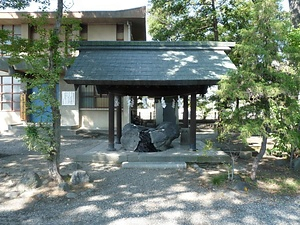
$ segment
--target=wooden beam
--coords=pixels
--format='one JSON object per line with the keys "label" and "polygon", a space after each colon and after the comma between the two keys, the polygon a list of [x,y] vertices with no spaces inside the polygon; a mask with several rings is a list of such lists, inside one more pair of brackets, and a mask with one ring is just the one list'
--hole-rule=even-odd
{"label": "wooden beam", "polygon": [[109,93],[109,131],[108,150],[110,151],[114,151],[116,150],[114,146],[114,93],[110,92]]}
{"label": "wooden beam", "polygon": [[183,116],[183,126],[184,128],[188,128],[188,95],[184,95],[183,98],[183,109],[184,107]]}
{"label": "wooden beam", "polygon": [[121,144],[122,128],[122,98],[119,94],[117,97],[119,105],[116,108],[117,117],[115,118],[117,119],[116,123],[117,127],[117,131],[116,144]]}
{"label": "wooden beam", "polygon": [[197,149],[196,146],[196,93],[195,93],[191,95],[191,103],[190,116],[191,114],[190,123],[190,148],[191,150],[195,150]]}
{"label": "wooden beam", "polygon": [[114,92],[116,94],[126,96],[139,96],[160,97],[174,96],[183,95],[189,95],[193,93],[205,94],[207,91],[207,85],[202,84],[204,85],[194,85],[182,86],[178,85],[174,86],[156,86],[158,85],[150,86],[141,86],[119,85],[112,86],[106,85],[96,85],[98,93],[105,94],[110,92]]}

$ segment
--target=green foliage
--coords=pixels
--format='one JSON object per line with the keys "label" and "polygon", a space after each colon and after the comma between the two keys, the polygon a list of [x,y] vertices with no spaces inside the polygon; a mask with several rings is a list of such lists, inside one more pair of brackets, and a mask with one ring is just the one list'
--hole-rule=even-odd
{"label": "green foliage", "polygon": [[228,175],[225,173],[221,173],[217,175],[215,175],[213,176],[211,181],[213,185],[215,185],[219,186],[225,183],[228,179]]}
{"label": "green foliage", "polygon": [[197,111],[203,112],[202,113],[202,118],[200,119],[206,119],[207,116],[212,109],[210,106],[211,102],[208,99],[204,98],[198,98],[197,101]]}
{"label": "green foliage", "polygon": [[[71,64],[73,60],[72,55],[74,44],[71,40],[76,40],[77,36],[73,35],[74,31],[79,29],[79,23],[73,19],[63,18],[60,28],[60,32],[56,33],[54,27],[49,27],[48,13],[44,12],[37,19],[30,16],[27,17],[28,22],[38,38],[32,40],[19,38],[17,39],[12,36],[7,35],[2,37],[8,39],[7,43],[12,43],[4,46],[10,56],[10,63],[13,64],[21,63],[26,64],[27,69],[25,74],[15,74],[21,81],[27,85],[27,90],[35,88],[38,92],[32,92],[28,97],[27,113],[37,116],[45,116],[42,121],[47,123],[39,123],[28,125],[27,136],[24,140],[30,150],[39,151],[48,155],[52,152],[59,152],[60,140],[60,135],[55,135],[60,128],[60,115],[59,106],[60,108],[59,96],[57,96],[57,86],[65,68]],[[34,104],[38,101],[43,104]],[[61,37],[64,41],[60,41]]]}
{"label": "green foliage", "polygon": [[288,41],[289,45],[286,47],[286,51],[288,52],[290,62],[295,68],[299,68],[300,60],[300,28],[296,29],[293,29],[288,35]]}
{"label": "green foliage", "polygon": [[[78,39],[78,36],[73,35],[73,31],[79,30],[79,22],[71,18],[63,18],[60,35],[54,34],[53,29],[47,27],[48,23],[48,13],[43,12],[38,19],[31,16],[27,17],[28,22],[39,38],[34,40],[22,39],[15,39],[13,38],[10,40],[12,44],[8,46],[11,57],[10,63],[26,62],[28,69],[26,72],[26,76],[20,78],[28,79],[32,85],[51,84],[53,85],[58,83],[61,74],[66,66],[69,66],[73,61],[71,54],[76,46],[73,44],[76,42],[70,42],[70,40]],[[53,54],[50,58],[50,50],[57,49]],[[60,41],[61,36],[63,36],[64,42]],[[52,66],[53,62],[56,66]],[[70,31],[70,27],[73,29]]]}
{"label": "green foliage", "polygon": [[211,140],[207,139],[205,143],[205,145],[203,149],[204,152],[212,149],[213,147],[213,142]]}
{"label": "green foliage", "polygon": [[218,93],[219,107],[222,111],[220,116],[222,131],[226,134],[233,132],[239,132],[242,139],[244,139],[252,135],[260,135],[266,137],[274,136],[279,146],[286,149],[292,146],[300,146],[298,126],[300,119],[299,115],[300,111],[299,105],[297,97],[300,90],[299,74],[292,71],[286,64],[286,60],[289,56],[285,54],[289,44],[287,36],[291,27],[289,20],[286,14],[278,9],[278,1],[274,0],[268,0],[264,1],[256,1],[252,6],[250,26],[240,31],[241,42],[236,47],[233,52],[237,60],[238,70],[230,73],[227,78],[223,79],[220,83],[220,88]]}
{"label": "green foliage", "polygon": [[10,8],[19,9],[23,9],[28,6],[29,6],[31,2],[35,2],[40,3],[43,7],[47,7],[50,3],[50,0],[2,0],[0,3],[0,9]]}
{"label": "green foliage", "polygon": [[234,41],[240,44],[241,40],[241,36],[239,31],[248,27],[250,21],[249,19],[251,15],[251,9],[252,1],[246,0],[222,0],[218,1],[218,5],[217,10],[219,11],[218,24],[218,28],[220,35],[220,41]]}
{"label": "green foliage", "polygon": [[[183,40],[201,40],[205,39],[204,33],[209,32],[212,27],[212,17],[211,8],[209,4],[204,3],[192,0],[170,0],[166,1],[160,0],[152,0],[152,7],[150,11],[149,26],[149,31],[152,36],[154,40],[168,40],[172,41]],[[200,16],[204,14],[208,16]]]}
{"label": "green foliage", "polygon": [[206,40],[235,41],[240,41],[240,36],[237,31],[248,26],[249,20],[248,20],[251,10],[248,9],[252,1],[248,0],[217,0],[207,1],[203,0],[199,1],[191,0],[152,0],[152,7],[150,11],[149,21],[149,32],[154,40],[187,41],[202,41]]}
{"label": "green foliage", "polygon": [[40,123],[38,124],[28,124],[26,128],[25,127],[26,134],[23,138],[24,141],[29,150],[33,151],[40,152],[48,157],[51,153],[52,155],[54,150],[55,152],[55,148],[49,144],[52,142],[54,134],[49,123]]}

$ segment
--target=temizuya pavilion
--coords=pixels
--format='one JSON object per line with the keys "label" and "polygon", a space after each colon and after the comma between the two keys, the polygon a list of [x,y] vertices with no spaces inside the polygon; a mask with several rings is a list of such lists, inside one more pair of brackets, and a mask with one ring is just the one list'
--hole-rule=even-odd
{"label": "temizuya pavilion", "polygon": [[[108,94],[109,98],[109,139],[108,150],[114,150],[115,107],[114,104],[115,95],[121,99],[121,96],[146,96],[158,98],[165,97],[167,98],[181,96],[183,99],[184,107],[183,120],[183,127],[190,128],[190,149],[196,149],[196,94],[206,94],[208,86],[216,85],[223,75],[230,70],[236,68],[225,52],[235,45],[231,42],[119,42],[107,42],[87,41],[85,42],[80,42],[79,50],[79,54],[74,63],[68,70],[64,79],[68,84],[74,84],[76,89],[81,85],[95,85],[99,94]],[[121,104],[116,109],[116,117],[117,143],[120,140],[122,127]],[[190,121],[188,114],[188,97],[190,94]],[[164,114],[163,122],[173,117]],[[172,113],[170,109],[166,114]],[[168,110],[168,107],[162,110]]]}

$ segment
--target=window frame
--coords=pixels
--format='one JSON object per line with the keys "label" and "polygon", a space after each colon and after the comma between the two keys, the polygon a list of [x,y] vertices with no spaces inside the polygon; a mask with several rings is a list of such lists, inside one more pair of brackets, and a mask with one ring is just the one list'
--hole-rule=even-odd
{"label": "window frame", "polygon": [[[8,25],[3,24],[5,25],[1,25],[1,30],[6,30],[10,32],[12,34],[8,35],[11,36],[15,38],[21,38],[22,36],[22,29],[21,24],[17,24],[13,25],[7,24]],[[7,55],[7,54],[4,50],[3,52],[0,48],[0,53],[3,57],[3,55]],[[19,28],[19,32],[17,34],[16,30],[16,26],[17,27]],[[6,44],[10,45],[12,43],[3,43],[1,44]]]}
{"label": "window frame", "polygon": [[[22,95],[21,87],[21,83],[20,79],[10,76],[0,76],[0,111],[3,112],[20,112],[21,110],[21,93]],[[4,80],[8,78],[10,78],[10,83],[5,83]],[[9,105],[9,109],[5,109],[4,105]],[[5,99],[4,96],[11,96],[7,99]]]}
{"label": "window frame", "polygon": [[[102,94],[102,95],[97,93],[96,86],[94,85],[80,85],[79,90],[79,107],[81,110],[84,109],[107,109],[109,108],[108,95],[106,94]],[[89,88],[90,90],[86,90],[84,93],[84,87],[85,89]],[[91,87],[93,89],[91,92]],[[93,101],[86,100],[89,99]]]}

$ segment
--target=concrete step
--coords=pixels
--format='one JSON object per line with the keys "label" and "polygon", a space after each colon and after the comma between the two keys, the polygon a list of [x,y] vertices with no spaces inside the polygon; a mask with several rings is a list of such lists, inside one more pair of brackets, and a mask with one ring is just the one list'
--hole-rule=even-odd
{"label": "concrete step", "polygon": [[122,168],[131,168],[148,169],[185,169],[187,168],[187,164],[184,162],[123,162],[122,164]]}

